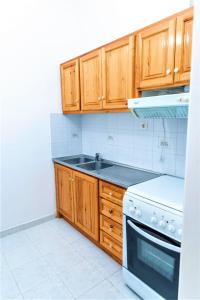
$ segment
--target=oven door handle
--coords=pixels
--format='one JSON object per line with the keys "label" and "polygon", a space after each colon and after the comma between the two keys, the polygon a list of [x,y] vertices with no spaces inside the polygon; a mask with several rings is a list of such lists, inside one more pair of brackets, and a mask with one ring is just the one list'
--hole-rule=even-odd
{"label": "oven door handle", "polygon": [[176,246],[173,245],[163,241],[157,238],[156,238],[145,232],[137,226],[132,222],[129,219],[127,222],[130,226],[133,229],[138,233],[147,239],[153,242],[154,243],[159,245],[164,248],[171,250],[175,252],[180,253],[180,247]]}

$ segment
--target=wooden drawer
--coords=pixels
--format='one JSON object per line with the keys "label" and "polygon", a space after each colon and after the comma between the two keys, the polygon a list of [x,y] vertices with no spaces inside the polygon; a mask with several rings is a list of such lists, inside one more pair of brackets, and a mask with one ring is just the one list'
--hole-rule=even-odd
{"label": "wooden drawer", "polygon": [[105,248],[112,254],[121,260],[122,260],[122,243],[121,243],[113,238],[109,235],[103,231],[100,231],[100,244]]}
{"label": "wooden drawer", "polygon": [[100,198],[100,213],[105,216],[106,216],[119,223],[122,224],[122,207],[111,202],[107,200]]}
{"label": "wooden drawer", "polygon": [[100,198],[101,197],[102,197],[111,201],[121,206],[122,206],[122,201],[125,191],[125,189],[119,187],[114,185],[100,180],[99,183]]}
{"label": "wooden drawer", "polygon": [[117,240],[122,243],[122,226],[118,223],[117,223],[111,219],[105,216],[101,215],[100,216],[100,226],[101,230],[102,230]]}

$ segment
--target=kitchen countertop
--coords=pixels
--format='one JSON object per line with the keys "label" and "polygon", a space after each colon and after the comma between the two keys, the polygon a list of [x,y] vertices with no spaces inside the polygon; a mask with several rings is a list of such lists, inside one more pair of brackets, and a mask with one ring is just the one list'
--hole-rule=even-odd
{"label": "kitchen countertop", "polygon": [[118,163],[108,160],[101,160],[104,162],[112,164],[112,166],[110,167],[98,170],[89,170],[83,169],[79,166],[74,164],[70,164],[65,161],[68,159],[80,157],[84,157],[89,158],[95,160],[95,158],[91,156],[82,154],[79,155],[67,156],[63,157],[55,158],[53,158],[53,162],[57,163],[70,168],[81,172],[92,176],[106,181],[127,189],[129,186],[137,184],[157,177],[161,176],[162,174],[149,171],[136,168],[126,165]]}

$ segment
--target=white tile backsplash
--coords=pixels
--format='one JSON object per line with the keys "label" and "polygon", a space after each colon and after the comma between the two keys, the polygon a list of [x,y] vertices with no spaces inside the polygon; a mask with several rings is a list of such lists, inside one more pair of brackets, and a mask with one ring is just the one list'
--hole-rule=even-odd
{"label": "white tile backsplash", "polygon": [[[187,128],[187,120],[143,120],[134,118],[130,113],[114,113],[110,114],[97,114],[73,115],[51,114],[51,122],[52,156],[56,157],[81,153],[92,155],[99,151],[104,158],[142,168],[177,176],[184,177]],[[168,146],[164,147],[160,146],[162,141],[167,142]],[[147,126],[143,129],[141,125],[144,121]]]}
{"label": "white tile backsplash", "polygon": [[[143,120],[134,118],[130,113],[112,113],[114,114],[88,115],[82,115],[82,149],[83,153],[92,155],[96,152],[101,152],[104,158],[142,168],[179,176],[184,177],[186,140],[187,126],[187,120]],[[168,147],[162,147],[160,142],[164,140],[168,143]],[[140,124],[147,123],[147,127],[143,129]]]}
{"label": "white tile backsplash", "polygon": [[58,157],[76,154],[78,154],[82,152],[82,139],[81,120],[81,116],[79,115],[70,115],[57,114],[55,113],[50,115],[51,137],[51,147],[52,157]]}

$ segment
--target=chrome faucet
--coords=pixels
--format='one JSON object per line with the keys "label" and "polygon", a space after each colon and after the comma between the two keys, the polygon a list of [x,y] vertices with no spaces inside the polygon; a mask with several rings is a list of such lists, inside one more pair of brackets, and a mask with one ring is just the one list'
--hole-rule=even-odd
{"label": "chrome faucet", "polygon": [[95,155],[95,159],[96,163],[97,161],[101,161],[101,154],[100,153],[96,153]]}

